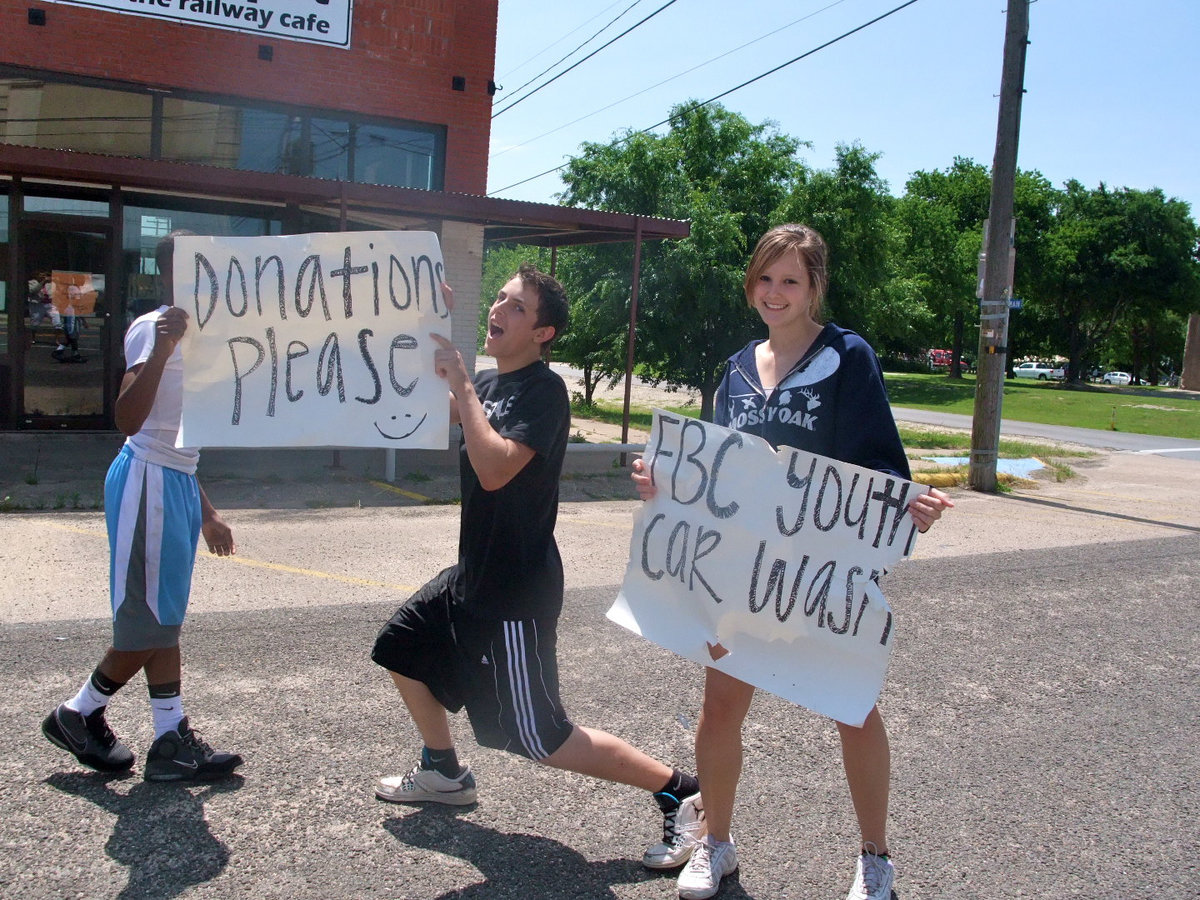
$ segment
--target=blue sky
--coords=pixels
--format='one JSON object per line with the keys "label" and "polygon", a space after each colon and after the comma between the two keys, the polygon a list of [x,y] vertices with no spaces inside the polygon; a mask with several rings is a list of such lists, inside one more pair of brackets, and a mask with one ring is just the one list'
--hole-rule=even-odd
{"label": "blue sky", "polygon": [[[1200,217],[1200,1],[1191,0],[1037,0],[1032,4],[1018,166],[1041,171],[1056,186],[1073,177],[1086,184],[1154,188],[1190,203],[1194,220]],[[960,155],[991,166],[994,150],[1005,21],[1004,0],[919,0],[880,22],[718,101],[756,123],[773,119],[782,132],[812,143],[800,155],[815,169],[832,166],[836,144],[856,142],[883,155],[876,168],[897,195],[912,171],[946,168]],[[626,127],[645,128],[665,119],[673,103],[711,98],[901,5],[902,0],[679,0],[568,74],[493,119],[488,191],[503,198],[550,202],[563,187],[557,173],[508,187],[563,163],[586,141],[605,142]],[[626,9],[636,0],[500,0],[496,71],[498,111],[533,87],[517,90]],[[641,0],[602,35],[548,74],[559,71],[665,4],[666,0]]]}

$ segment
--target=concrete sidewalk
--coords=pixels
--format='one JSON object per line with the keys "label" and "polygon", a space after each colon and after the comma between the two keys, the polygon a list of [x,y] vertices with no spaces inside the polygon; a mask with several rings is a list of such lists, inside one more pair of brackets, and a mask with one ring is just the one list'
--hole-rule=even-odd
{"label": "concrete sidewalk", "polygon": [[[303,508],[402,506],[416,502],[449,503],[458,501],[459,489],[456,451],[410,451],[396,456],[390,483],[386,453],[383,449],[204,449],[198,474],[207,494],[218,509]],[[117,433],[9,433],[0,434],[0,510],[93,510],[102,508],[104,475],[124,439]],[[633,499],[627,469],[619,468],[620,448],[570,445],[561,489],[563,500]]]}

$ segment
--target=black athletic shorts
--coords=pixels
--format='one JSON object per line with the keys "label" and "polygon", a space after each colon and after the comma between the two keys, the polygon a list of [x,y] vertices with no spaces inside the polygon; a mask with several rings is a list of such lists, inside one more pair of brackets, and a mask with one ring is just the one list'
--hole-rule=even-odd
{"label": "black athletic shorts", "polygon": [[437,700],[452,713],[465,707],[478,744],[539,760],[549,757],[565,742],[573,729],[560,700],[556,656],[556,618],[505,620],[483,618],[470,614],[453,602],[450,585],[455,569],[446,569],[416,592],[381,629],[372,652],[372,661],[389,670],[427,685]]}

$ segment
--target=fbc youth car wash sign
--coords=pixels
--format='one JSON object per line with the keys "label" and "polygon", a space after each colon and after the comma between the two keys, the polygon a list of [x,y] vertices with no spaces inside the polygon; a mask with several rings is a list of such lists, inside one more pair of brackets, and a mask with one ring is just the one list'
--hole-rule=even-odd
{"label": "fbc youth car wash sign", "polygon": [[641,506],[634,524],[627,569],[621,591],[607,617],[660,646],[845,723],[861,726],[882,689],[895,629],[892,614],[878,580],[913,549],[917,528],[906,507],[929,487],[786,446],[775,450],[762,438],[656,409],[645,460],[657,489],[655,497]]}
{"label": "fbc youth car wash sign", "polygon": [[319,233],[270,237],[176,237],[173,264],[173,302],[190,316],[183,340],[184,392],[180,446],[223,447],[284,447],[317,446],[445,449],[448,444],[449,408],[446,382],[435,374],[433,332],[450,337],[450,312],[441,293],[445,269],[435,233],[411,231]]}
{"label": "fbc youth car wash sign", "polygon": [[253,33],[263,36],[324,44],[349,48],[353,0],[49,0],[56,2],[169,20],[177,22]]}

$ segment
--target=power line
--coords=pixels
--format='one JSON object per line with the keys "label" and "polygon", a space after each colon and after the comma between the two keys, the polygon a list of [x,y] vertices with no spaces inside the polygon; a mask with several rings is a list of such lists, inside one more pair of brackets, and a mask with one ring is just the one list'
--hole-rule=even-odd
{"label": "power line", "polygon": [[[623,143],[641,134],[647,133],[681,116],[714,102],[814,54],[918,2],[918,0],[906,0],[908,1],[808,51],[757,76],[704,101],[696,103],[674,116],[670,116],[656,124],[632,133],[613,143]],[[489,197],[561,170],[567,166],[568,162],[493,191],[488,192]]]}
{"label": "power line", "polygon": [[[719,94],[693,106],[678,115],[683,115],[709,104],[756,82],[782,69],[806,58],[884,19],[901,10],[918,2],[918,0],[906,0],[908,1],[879,16],[821,45]],[[669,117],[644,130],[650,131],[671,121],[673,117]]]}
{"label": "power line", "polygon": [[621,0],[614,1],[566,33],[531,56],[527,57],[513,67],[504,72],[497,75],[497,80],[504,78],[530,65],[536,60],[548,53],[572,35],[581,30],[619,4]]}
{"label": "power line", "polygon": [[491,115],[493,119],[505,112],[560,78],[625,36],[676,2],[678,0],[669,0],[659,8],[606,43],[541,85],[513,101],[507,106]]}
{"label": "power line", "polygon": [[510,146],[488,157],[493,158],[544,138],[584,120],[678,79],[764,40],[847,1],[845,0],[834,0],[834,2],[751,40],[645,88],[532,138]]}
{"label": "power line", "polygon": [[542,71],[511,92],[514,94],[522,90],[587,45],[621,18],[635,6],[642,2],[642,0],[635,0],[628,7],[580,44]]}

